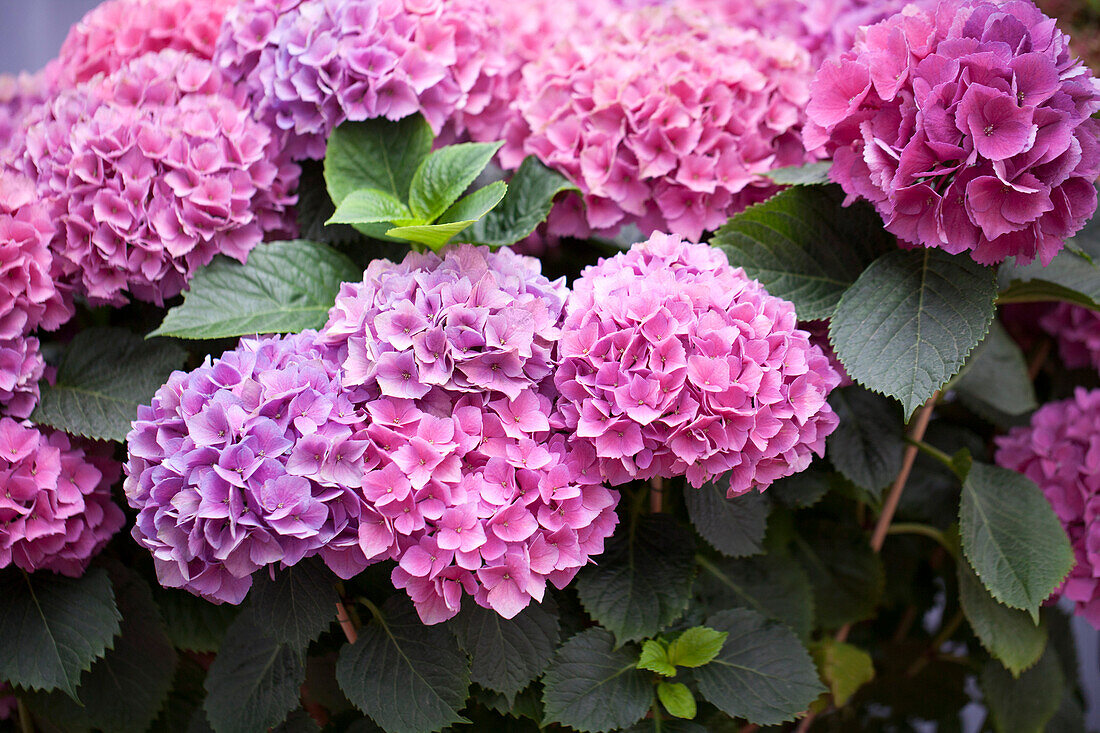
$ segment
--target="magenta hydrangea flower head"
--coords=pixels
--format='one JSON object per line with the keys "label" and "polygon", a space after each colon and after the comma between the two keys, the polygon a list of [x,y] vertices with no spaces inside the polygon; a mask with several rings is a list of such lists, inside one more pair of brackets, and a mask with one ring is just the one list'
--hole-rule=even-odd
{"label": "magenta hydrangea flower head", "polygon": [[290,235],[287,213],[294,201],[299,168],[279,153],[271,130],[252,119],[245,98],[224,81],[210,62],[182,52],[167,50],[138,58],[112,74],[60,93],[28,128],[24,165],[37,180],[38,194],[53,205],[55,219],[64,223],[54,240],[54,249],[77,269],[80,288],[95,302],[122,303],[128,293],[139,299],[159,304],[182,291],[195,270],[220,253],[242,261],[266,235]]}
{"label": "magenta hydrangea flower head", "polygon": [[36,428],[5,417],[0,419],[0,568],[14,565],[28,572],[46,570],[74,577],[81,575],[92,557],[100,551],[125,522],[122,510],[111,501],[111,487],[119,477],[119,466],[105,446],[79,443],[60,431]]}
{"label": "magenta hydrangea flower head", "polygon": [[1046,404],[1034,413],[1028,426],[1014,428],[1008,435],[997,438],[996,463],[1023,474],[1038,484],[1052,505],[1072,543],[1077,563],[1055,595],[1069,598],[1077,604],[1076,611],[1095,627],[1100,628],[1100,390],[1087,391],[1078,387],[1072,399]]}
{"label": "magenta hydrangea flower head", "polygon": [[18,418],[28,418],[37,404],[40,394],[38,383],[44,374],[46,365],[40,353],[38,339],[33,337],[18,337],[13,339],[0,339],[0,414]]}
{"label": "magenta hydrangea flower head", "polygon": [[22,148],[24,119],[32,108],[43,103],[48,97],[51,66],[35,74],[21,73],[17,75],[0,74],[0,161],[18,157]]}
{"label": "magenta hydrangea flower head", "polygon": [[227,14],[215,58],[221,68],[247,88],[257,117],[286,132],[288,152],[295,158],[323,158],[327,134],[344,121],[383,117],[394,120],[421,112],[437,133],[450,121],[461,132],[466,117],[474,117],[507,103],[495,80],[505,65],[498,34],[485,0],[243,0]]}
{"label": "magenta hydrangea flower head", "polygon": [[1072,369],[1091,368],[1100,371],[1100,312],[1085,308],[1064,303],[1060,303],[1042,316],[1039,322],[1042,329],[1051,335],[1056,339],[1062,360],[1066,366]]}
{"label": "magenta hydrangea flower head", "polygon": [[246,596],[255,570],[277,564],[287,567],[316,554],[339,576],[349,578],[389,552],[387,547],[365,556],[359,535],[376,515],[355,493],[375,459],[362,412],[353,407],[337,379],[338,365],[327,347],[317,344],[315,331],[292,336],[243,339],[235,349],[189,373],[176,372],[139,413],[127,438],[129,454],[124,487],[129,504],[139,513],[131,535],[153,555],[158,577],[163,586],[184,588],[215,602],[238,603]]}
{"label": "magenta hydrangea flower head", "polygon": [[596,451],[602,476],[614,486],[633,479],[685,476],[694,487],[729,471],[729,497],[767,486],[777,479],[806,469],[815,454],[822,455],[826,438],[839,422],[825,398],[841,379],[822,352],[798,326],[793,305],[770,295],[741,269],[731,267],[721,250],[683,241],[679,236],[656,233],[647,241],[583,271],[569,298],[561,343],[562,362],[554,378],[562,395],[560,420]]}
{"label": "magenta hydrangea flower head", "polygon": [[95,7],[71,28],[61,47],[56,70],[56,84],[61,88],[71,87],[90,80],[98,74],[111,74],[141,55],[172,49],[190,53],[204,59],[211,59],[225,13],[237,0],[109,0]]}
{"label": "magenta hydrangea flower head", "polygon": [[812,70],[808,54],[793,42],[714,22],[702,13],[662,6],[627,12],[610,19],[595,32],[572,34],[525,68],[515,105],[518,115],[510,123],[501,157],[505,167],[516,167],[525,155],[532,154],[576,183],[584,196],[585,212],[555,223],[561,233],[587,234],[587,230],[612,230],[634,222],[646,234],[656,230],[672,231],[693,239],[725,222],[730,215],[778,190],[763,174],[776,168],[810,161],[800,141],[801,111],[808,99]]}
{"label": "magenta hydrangea flower head", "polygon": [[442,258],[433,254],[409,254],[401,264],[376,260],[370,264],[361,283],[344,285],[321,336],[341,352],[344,384],[356,394],[352,400],[371,416],[368,431],[378,449],[379,464],[364,476],[360,494],[383,519],[360,535],[375,548],[392,547],[398,564],[391,575],[396,586],[407,590],[425,624],[453,617],[464,594],[510,619],[533,599],[542,600],[547,580],[562,588],[602,547],[615,525],[618,494],[601,486],[592,448],[569,443],[567,434],[550,425],[556,396],[552,379],[566,294],[564,279],[551,282],[539,273],[539,261],[510,252],[463,245],[447,249]]}
{"label": "magenta hydrangea flower head", "polygon": [[824,65],[813,82],[805,139],[809,149],[824,148],[835,159],[830,176],[844,188],[850,200],[863,197],[875,204],[889,231],[910,242],[955,253],[968,251],[978,263],[991,264],[1012,256],[1027,263],[1037,257],[1046,265],[1095,210],[1097,199],[1093,184],[1100,170],[1100,123],[1089,117],[1100,108],[1100,88],[1085,65],[1070,56],[1067,37],[1029,1],[945,0],[931,10],[912,5],[889,19],[867,28],[853,50]]}

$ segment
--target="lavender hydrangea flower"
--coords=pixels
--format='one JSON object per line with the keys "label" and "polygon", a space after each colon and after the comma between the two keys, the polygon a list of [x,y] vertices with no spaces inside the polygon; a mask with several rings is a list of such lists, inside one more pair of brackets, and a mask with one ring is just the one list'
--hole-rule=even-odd
{"label": "lavender hydrangea flower", "polygon": [[1029,426],[1014,428],[1008,435],[997,438],[996,463],[1023,474],[1038,484],[1053,507],[1072,543],[1077,563],[1055,594],[1073,600],[1077,605],[1076,611],[1095,627],[1100,628],[1100,390],[1087,391],[1078,387],[1072,399],[1044,405],[1033,415]]}
{"label": "lavender hydrangea flower", "polygon": [[1066,366],[1072,369],[1083,368],[1091,368],[1100,371],[1100,312],[1062,302],[1044,314],[1039,321],[1041,328],[1056,339],[1062,360]]}
{"label": "lavender hydrangea flower", "polygon": [[104,447],[80,444],[62,432],[32,427],[5,417],[0,419],[0,568],[14,565],[28,572],[46,570],[74,577],[81,575],[91,559],[123,525],[124,517],[120,508],[111,501],[111,487],[119,478],[119,466]]}
{"label": "lavender hydrangea flower", "polygon": [[554,378],[563,398],[559,420],[595,449],[603,477],[614,485],[630,480],[685,475],[693,486],[730,471],[729,497],[769,485],[775,480],[805,469],[839,421],[825,399],[841,379],[819,347],[811,345],[807,332],[798,329],[793,305],[770,295],[739,268],[733,269],[720,251],[705,245],[687,243],[678,236],[658,233],[629,251],[585,269],[575,284],[567,305],[561,348],[562,363]]}
{"label": "lavender hydrangea flower", "polygon": [[967,251],[980,264],[998,263],[1011,255],[1026,263],[1037,257],[1046,265],[1096,209],[1097,198],[1093,183],[1100,172],[1100,123],[1089,117],[1100,108],[1100,86],[1082,63],[1070,56],[1067,37],[1029,1],[945,0],[931,10],[914,5],[866,30],[854,50],[825,65],[814,80],[805,137],[808,149],[825,148],[835,159],[830,173],[852,199],[862,197],[875,204],[889,231],[910,242],[955,253]]}

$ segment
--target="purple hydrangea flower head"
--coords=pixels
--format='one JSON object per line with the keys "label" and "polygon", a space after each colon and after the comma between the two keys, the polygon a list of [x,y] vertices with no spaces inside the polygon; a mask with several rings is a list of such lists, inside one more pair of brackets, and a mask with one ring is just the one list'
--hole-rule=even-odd
{"label": "purple hydrangea flower head", "polygon": [[563,174],[582,190],[585,209],[558,208],[554,233],[584,234],[591,230],[613,230],[633,222],[646,234],[656,230],[671,231],[693,238],[724,223],[729,215],[774,193],[776,188],[763,174],[775,168],[811,161],[800,141],[801,110],[807,102],[812,71],[809,55],[791,40],[766,37],[756,31],[715,23],[701,12],[662,6],[621,13],[592,32],[573,33],[524,68],[501,158],[505,167],[515,167],[529,153]]}
{"label": "purple hydrangea flower head", "polygon": [[1076,604],[1076,612],[1100,629],[1100,390],[1087,391],[1078,387],[1073,398],[1045,405],[1035,412],[1028,426],[1014,428],[1008,435],[997,438],[996,463],[1023,474],[1038,484],[1052,505],[1072,543],[1077,563],[1055,595],[1072,599]]}
{"label": "purple hydrangea flower head", "polygon": [[389,552],[388,547],[366,556],[361,549],[362,526],[376,515],[354,491],[376,459],[361,411],[353,407],[337,379],[338,365],[327,347],[319,345],[312,330],[292,336],[243,339],[235,349],[189,373],[176,372],[139,413],[127,440],[129,455],[124,486],[127,500],[139,513],[131,534],[152,553],[160,582],[167,587],[181,587],[215,602],[239,603],[247,593],[253,572],[268,565],[293,565],[305,557],[319,555],[340,577],[350,577]]}
{"label": "purple hydrangea flower head", "polygon": [[1100,312],[1085,308],[1064,303],[1060,303],[1042,316],[1039,321],[1041,328],[1054,337],[1057,341],[1061,357],[1065,365],[1071,369],[1090,368],[1100,371]]}
{"label": "purple hydrangea flower head", "polygon": [[323,158],[327,133],[346,120],[356,121],[379,117],[395,120],[421,112],[438,134],[448,121],[460,132],[467,122],[508,103],[497,80],[506,63],[498,50],[502,46],[486,0],[243,0],[227,14],[215,58],[221,68],[247,88],[257,117],[286,132],[288,152],[295,158]]}
{"label": "purple hydrangea flower head", "polygon": [[79,286],[95,302],[124,303],[125,293],[158,304],[182,291],[194,271],[220,253],[242,261],[266,235],[289,235],[287,211],[295,201],[298,168],[279,153],[271,130],[252,119],[245,98],[226,83],[210,62],[172,49],[139,57],[117,71],[61,93],[40,111],[29,127],[23,164],[36,180],[39,195],[52,204],[56,220],[63,222],[53,247],[78,270]]}
{"label": "purple hydrangea flower head", "polygon": [[40,353],[38,339],[33,337],[19,337],[14,339],[0,339],[0,414],[18,418],[28,418],[37,404],[40,394],[38,383],[44,374],[46,365]]}
{"label": "purple hydrangea flower head", "polygon": [[554,377],[562,398],[559,419],[595,450],[603,477],[614,485],[634,479],[685,475],[693,487],[729,471],[729,497],[770,485],[774,480],[806,469],[815,453],[820,456],[838,420],[825,398],[841,379],[819,347],[812,345],[806,332],[798,328],[793,305],[769,294],[739,268],[733,269],[719,249],[683,241],[679,236],[658,233],[630,250],[584,270],[569,296],[561,345],[562,363]]}
{"label": "purple hydrangea flower head", "polygon": [[74,577],[81,575],[90,560],[124,524],[122,509],[111,501],[111,487],[119,478],[119,466],[106,446],[81,443],[58,431],[33,427],[5,417],[0,419],[0,568],[14,565],[28,572],[47,570]]}
{"label": "purple hydrangea flower head", "polygon": [[834,159],[831,175],[852,199],[865,198],[875,205],[889,230],[906,241],[955,253],[968,251],[977,262],[990,265],[1011,256],[1028,263],[1037,257],[1046,265],[1095,210],[1097,198],[1093,183],[1100,171],[1100,123],[1089,117],[1100,108],[1100,86],[1082,63],[1070,56],[1067,37],[1029,1],[944,0],[930,10],[914,4],[888,19],[864,29],[854,49],[823,65],[813,83],[805,139],[809,149],[825,149]]}
{"label": "purple hydrangea flower head", "polygon": [[444,256],[410,253],[401,264],[378,260],[370,264],[361,283],[344,285],[321,336],[340,352],[344,385],[354,393],[353,402],[367,411],[379,463],[363,477],[361,495],[381,518],[360,535],[372,547],[393,548],[395,586],[407,589],[424,623],[437,623],[456,614],[463,594],[511,619],[533,598],[541,601],[547,580],[561,588],[597,553],[615,526],[618,494],[601,486],[592,448],[569,443],[567,434],[552,427],[551,418],[557,396],[552,379],[567,291],[563,280],[552,282],[541,275],[538,260],[510,252],[463,245],[446,249]]}

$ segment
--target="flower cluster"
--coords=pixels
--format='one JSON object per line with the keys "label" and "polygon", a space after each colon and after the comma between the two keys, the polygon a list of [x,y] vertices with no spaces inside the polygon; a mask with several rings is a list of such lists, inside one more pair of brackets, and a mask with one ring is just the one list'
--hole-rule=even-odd
{"label": "flower cluster", "polygon": [[34,74],[21,73],[17,76],[7,75],[0,75],[0,163],[16,158],[21,150],[23,135],[23,122],[29,110],[45,101],[48,94],[47,71]]}
{"label": "flower cluster", "polygon": [[1053,336],[1057,341],[1061,358],[1066,366],[1073,369],[1090,367],[1100,372],[1100,312],[1078,306],[1061,303],[1042,316],[1039,322],[1042,329]]}
{"label": "flower cluster", "polygon": [[322,158],[328,133],[344,121],[384,117],[393,121],[420,111],[437,132],[448,122],[461,129],[463,117],[474,117],[506,102],[497,90],[496,78],[505,65],[486,0],[243,0],[227,14],[215,57],[219,67],[249,90],[256,117],[286,132],[288,152],[295,158]]}
{"label": "flower cluster", "polygon": [[798,329],[793,305],[770,295],[740,269],[731,268],[722,252],[705,245],[686,243],[677,236],[654,234],[648,241],[582,272],[569,298],[561,343],[562,362],[554,378],[562,396],[560,420],[596,451],[603,477],[614,485],[633,479],[685,475],[693,486],[729,471],[729,496],[769,486],[774,480],[805,469],[839,421],[825,399],[841,379],[819,348],[810,344],[807,332]]}
{"label": "flower cluster", "polygon": [[529,153],[565,175],[581,189],[587,210],[555,225],[564,233],[584,234],[588,228],[608,231],[633,222],[645,232],[671,231],[694,239],[725,222],[729,215],[772,194],[777,188],[762,175],[773,168],[799,164],[809,160],[800,140],[801,109],[807,102],[812,71],[808,54],[791,41],[766,37],[757,32],[713,23],[705,15],[672,7],[655,7],[624,13],[595,32],[569,35],[543,57],[526,65],[515,103],[517,114],[509,124],[500,158],[506,167],[514,167]]}
{"label": "flower cluster", "polygon": [[1033,415],[1029,426],[1015,428],[1007,435],[997,439],[996,461],[999,465],[1020,472],[1037,483],[1051,503],[1074,547],[1077,563],[1057,593],[1077,602],[1077,613],[1100,629],[1100,390],[1087,391],[1079,387],[1072,399],[1045,405]]}
{"label": "flower cluster", "polygon": [[127,441],[129,452],[124,488],[129,504],[139,512],[131,535],[152,553],[162,585],[185,588],[212,601],[238,603],[245,597],[254,571],[277,562],[287,567],[318,553],[340,577],[350,577],[365,568],[370,558],[360,550],[360,536],[371,513],[355,493],[371,461],[362,415],[352,406],[337,380],[337,363],[310,330],[294,336],[242,339],[239,347],[189,373],[176,372],[155,395],[150,406],[141,406]]}
{"label": "flower cluster", "polygon": [[245,99],[235,93],[208,61],[172,49],[139,57],[112,74],[58,94],[33,117],[27,132],[24,166],[37,179],[39,195],[53,204],[56,219],[65,223],[54,239],[54,248],[78,270],[82,288],[93,301],[123,303],[126,292],[157,305],[181,291],[195,270],[221,253],[242,261],[266,233],[284,233],[287,223],[286,211],[295,201],[298,167],[276,154],[271,130],[252,119]]}
{"label": "flower cluster", "polygon": [[40,394],[38,383],[45,373],[45,363],[39,351],[40,344],[36,337],[18,337],[11,339],[0,339],[0,413],[19,418],[28,418],[37,404]]}
{"label": "flower cluster", "polygon": [[362,493],[368,504],[385,517],[374,532],[376,547],[390,543],[395,560],[394,584],[407,590],[425,623],[436,623],[456,614],[463,592],[510,619],[533,598],[541,600],[547,580],[562,588],[593,555],[601,552],[616,523],[617,493],[601,487],[592,450],[567,443],[566,435],[552,429],[550,420],[555,398],[551,377],[567,288],[561,280],[552,283],[540,274],[537,259],[462,245],[443,256],[410,254],[401,264],[373,261],[360,284],[345,284],[321,335],[341,351],[344,383],[371,417],[369,432],[379,449],[380,464],[363,478]]}
{"label": "flower cluster", "polygon": [[26,571],[47,570],[75,577],[82,574],[88,562],[124,524],[124,514],[111,500],[110,487],[119,477],[119,466],[110,456],[110,451],[96,446],[83,447],[75,443],[63,432],[29,427],[6,417],[0,419],[0,568],[14,565]]}
{"label": "flower cluster", "polygon": [[914,5],[865,31],[854,50],[825,65],[814,79],[805,137],[808,149],[825,148],[834,159],[831,175],[851,198],[863,197],[875,204],[889,231],[910,242],[958,253],[967,250],[978,263],[997,263],[1012,255],[1028,263],[1037,256],[1046,265],[1062,247],[1065,239],[1080,229],[1096,208],[1097,198],[1093,183],[1100,171],[1100,123],[1089,117],[1100,108],[1100,88],[1085,66],[1070,56],[1067,38],[1029,1],[945,0],[929,11]]}

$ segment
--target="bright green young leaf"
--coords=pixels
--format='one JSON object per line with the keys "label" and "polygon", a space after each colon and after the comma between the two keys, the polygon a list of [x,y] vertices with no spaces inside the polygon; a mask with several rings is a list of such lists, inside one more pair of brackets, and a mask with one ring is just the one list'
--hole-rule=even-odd
{"label": "bright green young leaf", "polygon": [[636,667],[638,649],[630,645],[616,649],[614,636],[603,628],[593,627],[576,635],[558,649],[543,678],[543,699],[546,723],[556,723],[595,733],[620,729],[634,724],[645,715],[651,704],[653,693],[647,674]]}
{"label": "bright green young leaf", "polygon": [[861,202],[843,209],[843,193],[836,186],[795,186],[732,217],[716,234],[710,243],[724,251],[733,266],[743,267],[749,276],[760,281],[771,294],[793,302],[801,320],[829,319],[843,295],[861,272],[879,256],[896,249],[896,239],[883,230],[881,219],[868,204]]}
{"label": "bright green young leaf", "polygon": [[995,660],[989,660],[983,669],[980,678],[980,684],[995,730],[999,733],[1042,733],[1060,706],[1065,688],[1065,678],[1059,665],[1057,653],[1049,646],[1046,651],[1032,668],[1015,678]]}
{"label": "bright green young leaf", "polygon": [[430,154],[434,135],[426,120],[421,115],[413,115],[394,122],[381,118],[358,122],[345,122],[335,129],[329,137],[325,159],[325,179],[332,201],[338,206],[353,191],[366,188],[378,189],[390,194],[399,201],[407,201],[413,175],[423,161]]}
{"label": "bright green young leaf", "polygon": [[503,143],[463,143],[446,146],[433,152],[420,163],[413,176],[409,190],[408,200],[409,206],[415,216],[425,221],[435,221],[454,203],[486,167]]}
{"label": "bright green young leaf", "polygon": [[405,240],[425,245],[432,249],[437,251],[445,245],[456,235],[472,224],[474,221],[460,221],[445,224],[406,226],[392,228],[386,231],[387,236]]}
{"label": "bright green young leaf", "polygon": [[728,635],[728,632],[722,632],[703,626],[696,626],[688,629],[669,644],[667,655],[670,662],[676,666],[693,668],[703,666],[715,658],[721,649]]}
{"label": "bright green young leaf", "polygon": [[903,436],[905,431],[900,410],[894,401],[854,385],[833,392],[828,400],[840,419],[839,427],[827,438],[827,457],[840,473],[858,486],[868,491],[878,499],[883,489],[893,481],[901,467],[905,445]]}
{"label": "bright green young leaf", "polygon": [[0,678],[20,687],[39,690],[60,689],[75,698],[81,674],[114,645],[113,639],[119,632],[121,615],[117,609],[110,579],[102,569],[92,569],[80,578],[74,579],[50,573],[37,573],[30,575],[10,568],[0,574],[0,629],[4,630],[5,642],[0,645]]}
{"label": "bright green young leaf", "polygon": [[614,536],[608,542],[598,564],[589,564],[578,574],[575,586],[583,606],[594,619],[613,632],[620,643],[654,636],[664,627],[679,618],[688,604],[694,572],[692,536],[678,523],[667,514],[649,514],[641,516],[635,515],[620,523]]}
{"label": "bright green young leaf", "polygon": [[190,339],[210,339],[272,333],[294,333],[323,326],[342,282],[359,280],[363,273],[346,256],[326,245],[296,239],[261,245],[251,252],[245,265],[220,256],[196,274],[182,304],[170,310],[155,334]]}
{"label": "bright green young leaf", "polygon": [[747,608],[789,625],[802,638],[808,638],[814,624],[814,598],[809,579],[799,563],[792,559],[774,554],[769,554],[739,559],[701,560],[702,568],[696,586],[696,592],[708,609]]}
{"label": "bright green young leaf", "polygon": [[705,483],[701,488],[686,487],[683,493],[687,510],[692,523],[701,536],[720,552],[731,557],[754,555],[763,552],[763,542],[767,526],[767,520],[771,507],[770,498],[758,491],[727,499],[726,490],[729,484],[728,475]]}
{"label": "bright green young leaf", "polygon": [[730,716],[739,717],[762,726],[779,724],[793,719],[824,691],[809,654],[790,628],[747,609],[720,611],[706,620],[706,626],[729,634],[720,654],[712,661],[694,672],[700,694],[708,701]]}
{"label": "bright green young leaf", "polygon": [[1008,607],[995,600],[985,588],[966,560],[961,558],[957,564],[958,582],[960,602],[974,632],[984,647],[995,657],[1015,676],[1032,666],[1042,654],[1047,642],[1046,626],[1036,624],[1026,612]]}
{"label": "bright green young leaf", "polygon": [[66,348],[57,372],[56,384],[42,383],[40,401],[31,417],[31,421],[94,439],[124,441],[140,405],[149,403],[157,389],[165,383],[172,372],[183,366],[187,354],[179,345],[165,340],[148,341],[137,335],[121,328],[92,328],[79,332]]}
{"label": "bright green young leaf", "polygon": [[693,694],[687,686],[681,683],[662,681],[657,686],[657,692],[658,698],[669,714],[677,718],[690,720],[695,718],[697,711],[697,706]]}
{"label": "bright green young leaf", "polygon": [[977,264],[968,255],[951,255],[937,249],[920,248],[913,250],[896,250],[877,259],[861,275],[840,300],[830,326],[830,337],[838,356],[852,378],[871,389],[901,401],[906,419],[961,369],[970,353],[984,338],[994,317],[995,282],[992,270]]}
{"label": "bright green young leaf", "polygon": [[988,336],[978,347],[973,357],[955,384],[955,388],[965,403],[974,408],[981,414],[1023,415],[1037,408],[1038,404],[1026,361],[1022,351],[999,322],[994,321]]}
{"label": "bright green young leaf", "polygon": [[502,181],[495,181],[471,193],[455,202],[449,209],[442,214],[437,223],[441,224],[464,221],[477,221],[483,217],[502,201],[507,192],[507,185]]}
{"label": "bright green young leaf", "polygon": [[792,166],[775,169],[763,174],[778,184],[785,185],[818,185],[830,183],[829,172],[832,165],[832,161],[822,161],[799,166]]}
{"label": "bright green young leaf", "polygon": [[1063,580],[1074,565],[1074,555],[1067,536],[1052,508],[1040,489],[1031,480],[1019,473],[996,466],[974,462],[964,483],[960,511],[960,528],[963,550],[978,576],[996,599],[1009,606],[1025,610],[1037,621],[1040,606]]}
{"label": "bright green young leaf", "polygon": [[392,733],[427,733],[458,722],[466,722],[459,712],[465,707],[470,683],[470,664],[450,631],[442,625],[424,626],[407,600],[396,596],[390,598],[382,608],[378,617],[362,628],[356,643],[342,647],[336,669],[337,681],[348,699],[384,729]]}
{"label": "bright green young leaf", "polygon": [[664,645],[658,640],[650,639],[643,642],[642,649],[637,665],[638,669],[645,669],[669,677],[676,676],[675,666],[669,662],[668,653]]}
{"label": "bright green young leaf", "polygon": [[512,244],[530,235],[548,216],[556,196],[567,191],[579,190],[560,174],[546,167],[533,156],[527,156],[508,183],[508,190],[502,202],[457,238],[461,241],[500,246]]}
{"label": "bright green young leaf", "polygon": [[813,520],[800,523],[799,533],[794,546],[794,556],[801,562],[812,584],[818,625],[831,629],[872,617],[884,590],[884,572],[881,557],[872,550],[866,537],[854,531],[852,527],[825,520]]}
{"label": "bright green young leaf", "polygon": [[872,659],[868,653],[856,646],[827,637],[824,640],[814,645],[811,652],[821,677],[826,683],[837,707],[843,707],[862,686],[873,680],[875,672]]}
{"label": "bright green young leaf", "polygon": [[378,189],[357,189],[346,196],[325,224],[356,224],[390,222],[413,219],[412,215],[407,206],[390,194]]}
{"label": "bright green young leaf", "polygon": [[335,577],[316,557],[277,571],[273,581],[263,573],[259,573],[249,594],[249,608],[256,624],[277,641],[303,653],[312,641],[331,625],[336,618],[336,604],[339,599],[334,586]]}

